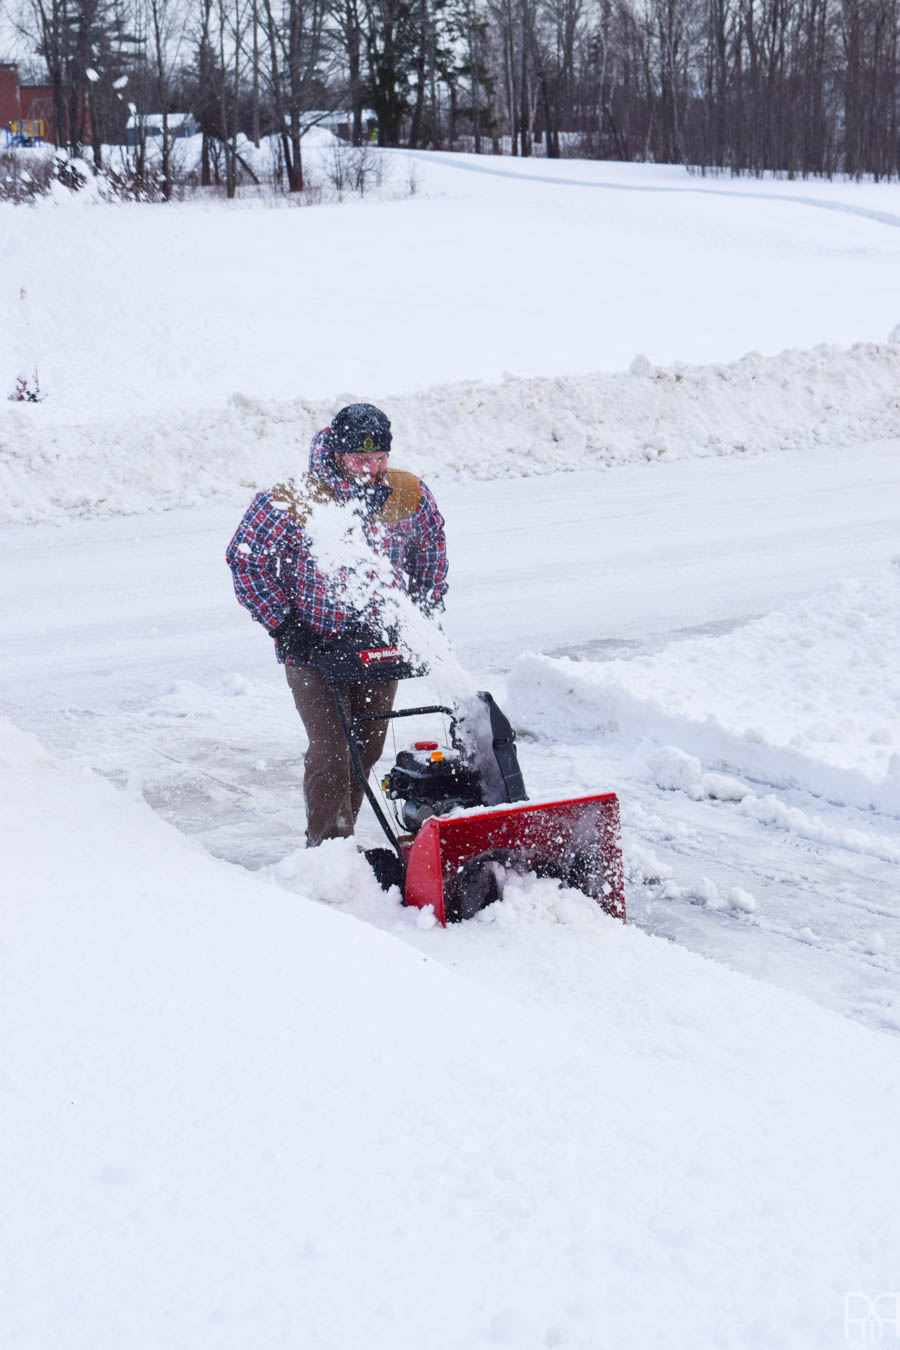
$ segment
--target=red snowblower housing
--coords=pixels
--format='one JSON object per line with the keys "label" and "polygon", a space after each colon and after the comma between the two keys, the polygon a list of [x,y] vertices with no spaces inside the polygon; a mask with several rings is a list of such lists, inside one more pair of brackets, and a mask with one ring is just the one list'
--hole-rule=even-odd
{"label": "red snowblower housing", "polygon": [[[349,722],[340,694],[340,683],[407,678],[421,673],[395,644],[363,632],[354,643],[325,644],[314,659],[332,690],[354,769],[391,847],[367,850],[366,855],[382,886],[399,885],[406,905],[432,909],[440,924],[463,921],[501,897],[507,876],[526,873],[553,878],[592,897],[611,915],[626,920],[618,799],[612,791],[542,804],[528,801],[516,751],[514,730],[489,693],[481,692],[465,709],[434,705],[395,710],[387,714],[366,714]],[[423,740],[398,754],[396,762],[382,780],[380,801],[365,776],[356,735],[366,721],[400,719],[427,714],[450,716],[450,746]]]}

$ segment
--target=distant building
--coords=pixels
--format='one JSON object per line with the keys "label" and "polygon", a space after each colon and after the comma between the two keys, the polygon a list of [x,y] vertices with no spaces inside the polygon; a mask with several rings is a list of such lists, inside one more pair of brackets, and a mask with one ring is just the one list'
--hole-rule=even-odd
{"label": "distant building", "polygon": [[[6,147],[37,144],[43,142],[59,144],[67,143],[71,139],[69,120],[72,90],[70,86],[63,87],[64,124],[58,136],[55,121],[53,93],[51,86],[21,84],[16,63],[0,63],[0,130],[3,134]],[[81,136],[87,143],[91,135],[89,111],[85,106]]]}
{"label": "distant building", "polygon": [[[139,146],[142,134],[146,141],[161,140],[163,132],[163,113],[140,113],[130,115],[126,125],[126,142],[129,147]],[[199,127],[191,113],[177,112],[170,112],[167,116],[168,135],[170,140],[187,138],[198,133]]]}
{"label": "distant building", "polygon": [[[353,115],[352,111],[344,109],[321,113],[307,113],[303,115],[306,122],[313,118],[317,119],[315,124],[329,131],[342,140],[348,141],[352,140],[353,122]],[[367,108],[362,110],[363,139],[367,141],[378,124],[374,112]]]}

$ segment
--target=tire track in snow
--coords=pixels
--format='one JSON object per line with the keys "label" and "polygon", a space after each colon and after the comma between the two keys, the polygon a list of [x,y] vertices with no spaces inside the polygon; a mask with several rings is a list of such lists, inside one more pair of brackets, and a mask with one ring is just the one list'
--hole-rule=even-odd
{"label": "tire track in snow", "polygon": [[[896,1001],[898,907],[889,905],[896,870],[888,864],[821,841],[809,840],[744,817],[729,803],[699,802],[690,807],[687,800],[665,804],[676,812],[672,822],[656,814],[663,805],[643,784],[623,778],[617,785],[621,800],[633,799],[649,813],[640,824],[641,841],[671,873],[672,893],[665,895],[665,880],[658,884],[634,883],[629,895],[629,918],[645,931],[674,940],[771,982],[782,983],[800,992],[805,980],[817,1001],[883,1030],[900,1031],[900,1009]],[[721,892],[733,883],[749,889],[759,904],[754,914],[707,906],[695,892],[702,877],[712,877]],[[804,947],[817,954],[816,970],[808,964],[801,972],[788,953],[790,948]],[[847,981],[849,968],[867,975]],[[792,971],[788,979],[779,978],[779,970]]]}
{"label": "tire track in snow", "polygon": [[[621,192],[705,195],[765,201],[771,203],[789,203],[856,216],[900,229],[900,215],[884,212],[840,202],[829,202],[821,199],[794,194],[773,194],[730,190],[725,188],[685,187],[662,185],[597,182],[575,178],[551,177],[514,170],[508,171],[456,160],[440,152],[436,153],[440,163],[460,171],[485,174],[497,178],[506,178],[538,183],[551,187],[562,186]],[[407,155],[434,161],[436,152],[420,151],[409,151]]]}

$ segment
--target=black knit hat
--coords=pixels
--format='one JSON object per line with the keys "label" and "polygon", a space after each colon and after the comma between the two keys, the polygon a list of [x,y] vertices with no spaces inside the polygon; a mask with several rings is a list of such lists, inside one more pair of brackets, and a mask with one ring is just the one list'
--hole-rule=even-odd
{"label": "black knit hat", "polygon": [[335,415],[330,427],[330,448],[333,454],[390,452],[392,438],[389,420],[385,413],[373,405],[365,403],[346,405]]}

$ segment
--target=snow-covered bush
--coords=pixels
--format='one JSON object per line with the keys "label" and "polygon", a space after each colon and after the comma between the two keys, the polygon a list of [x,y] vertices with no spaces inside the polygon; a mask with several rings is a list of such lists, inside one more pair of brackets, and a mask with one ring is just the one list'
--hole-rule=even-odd
{"label": "snow-covered bush", "polygon": [[[149,163],[140,171],[135,161],[126,155],[98,170],[86,160],[69,156],[65,151],[42,148],[41,153],[13,150],[0,153],[0,200],[25,203],[63,191],[86,194],[104,202],[125,201],[153,202],[164,200],[163,172],[158,163]],[[175,165],[169,168],[169,197],[181,200],[198,182],[198,174]]]}
{"label": "snow-covered bush", "polygon": [[12,150],[0,153],[0,201],[26,202],[48,194],[55,172],[53,159],[49,156],[25,154]]}

